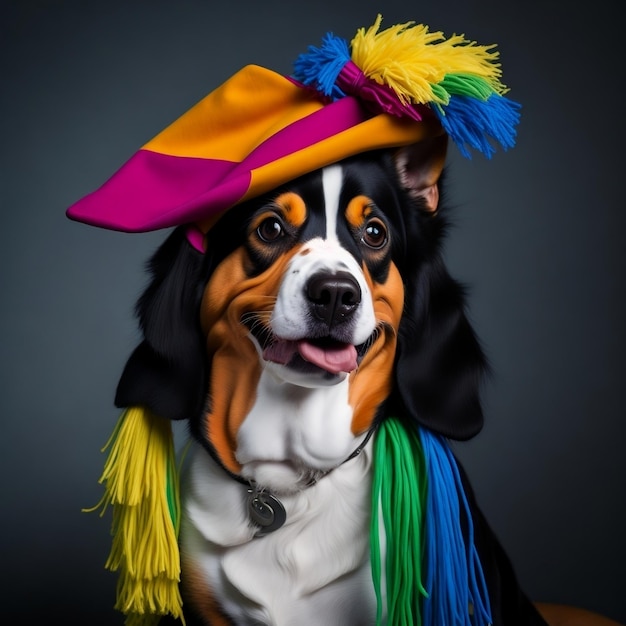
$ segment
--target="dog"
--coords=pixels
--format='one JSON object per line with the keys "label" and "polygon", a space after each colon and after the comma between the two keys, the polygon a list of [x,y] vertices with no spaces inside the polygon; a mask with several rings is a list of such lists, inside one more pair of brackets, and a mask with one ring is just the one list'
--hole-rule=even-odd
{"label": "dog", "polygon": [[[188,420],[191,441],[182,478],[183,505],[180,534],[181,580],[186,624],[221,626],[370,626],[376,624],[377,606],[369,554],[370,522],[377,513],[370,497],[376,459],[372,447],[380,424],[390,415],[399,417],[408,429],[425,428],[446,438],[465,441],[479,432],[483,422],[479,390],[490,368],[467,317],[465,289],[447,271],[441,249],[450,220],[443,185],[447,138],[443,135],[410,146],[362,153],[304,175],[224,212],[206,232],[205,255],[190,244],[187,226],[176,227],[149,262],[150,281],[135,308],[144,337],[127,362],[116,392],[117,407],[143,406],[171,420]],[[459,465],[472,517],[476,547],[481,560],[494,625],[546,624],[518,584],[511,562],[480,511],[465,473]],[[471,605],[461,623],[473,624]]]}

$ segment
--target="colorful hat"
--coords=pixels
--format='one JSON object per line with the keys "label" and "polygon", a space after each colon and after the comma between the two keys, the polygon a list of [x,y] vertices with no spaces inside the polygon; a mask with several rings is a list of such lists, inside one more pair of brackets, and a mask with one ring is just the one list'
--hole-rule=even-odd
{"label": "colorful hat", "polygon": [[500,81],[501,71],[495,46],[480,46],[458,34],[446,40],[441,32],[429,32],[428,27],[410,22],[379,31],[381,15],[371,28],[359,30],[350,44],[328,32],[319,48],[311,47],[295,61],[293,78],[256,66],[246,66],[142,147],[105,184],[67,209],[67,217],[95,226],[129,232],[143,232],[192,223],[204,233],[221,212],[303,174],[363,151],[409,145],[446,131],[467,158],[471,147],[489,157],[495,152],[491,140],[505,148],[514,146],[515,128],[519,120],[519,105],[503,96],[507,89]]}

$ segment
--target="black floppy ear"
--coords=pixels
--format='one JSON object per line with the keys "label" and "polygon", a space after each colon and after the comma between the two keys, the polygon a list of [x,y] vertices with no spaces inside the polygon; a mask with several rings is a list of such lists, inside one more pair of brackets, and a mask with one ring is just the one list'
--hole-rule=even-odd
{"label": "black floppy ear", "polygon": [[484,375],[488,368],[485,357],[464,312],[464,296],[462,287],[448,275],[441,259],[437,258],[422,267],[416,280],[408,284],[404,316],[400,326],[396,367],[396,391],[403,407],[403,413],[427,428],[453,439],[466,440],[478,433],[484,423],[480,399],[480,389]]}
{"label": "black floppy ear", "polygon": [[203,408],[206,364],[206,359],[199,321],[199,310],[203,284],[202,277],[203,255],[192,247],[186,239],[185,229],[181,227],[173,231],[147,264],[152,280],[136,304],[136,311],[144,339],[128,359],[117,388],[115,403],[118,407],[145,406],[161,417],[178,420],[195,416]]}
{"label": "black floppy ear", "polygon": [[444,136],[403,149],[395,159],[400,179],[414,202],[406,217],[407,242],[402,271],[405,283],[405,307],[399,330],[396,369],[395,401],[405,416],[432,430],[452,439],[466,440],[478,433],[483,423],[480,389],[485,374],[488,370],[486,359],[465,313],[465,296],[463,287],[449,275],[441,256],[440,247],[445,229],[445,220],[439,212],[441,176],[445,160],[446,140]]}

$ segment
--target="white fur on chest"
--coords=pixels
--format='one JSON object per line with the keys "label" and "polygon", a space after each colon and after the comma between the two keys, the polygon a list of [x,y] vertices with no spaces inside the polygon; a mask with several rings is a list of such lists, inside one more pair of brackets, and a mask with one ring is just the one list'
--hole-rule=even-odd
{"label": "white fur on chest", "polygon": [[353,411],[348,402],[348,377],[333,386],[312,389],[285,383],[272,372],[272,364],[266,364],[259,383],[255,403],[238,431],[236,458],[242,466],[241,475],[246,478],[277,493],[282,494],[299,489],[298,479],[308,480],[307,471],[327,471],[344,462],[358,446],[363,437],[355,438],[351,430]]}
{"label": "white fur on chest", "polygon": [[369,553],[371,441],[357,457],[343,464],[309,488],[280,497],[288,515],[284,526],[269,535],[254,538],[256,529],[249,522],[246,505],[247,488],[229,476],[197,445],[191,450],[185,483],[181,537],[183,561],[191,561],[202,573],[210,591],[238,626],[291,626],[299,624],[333,626],[369,626],[375,623],[375,601],[371,579]]}

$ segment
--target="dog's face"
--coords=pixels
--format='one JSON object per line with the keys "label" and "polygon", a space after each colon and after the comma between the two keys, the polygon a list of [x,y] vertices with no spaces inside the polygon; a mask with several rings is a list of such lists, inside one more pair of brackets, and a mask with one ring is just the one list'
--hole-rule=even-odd
{"label": "dog's face", "polygon": [[[400,202],[396,187],[376,161],[369,163],[360,160],[331,166],[300,179],[239,210],[242,220],[239,245],[218,264],[208,280],[201,304],[201,320],[211,363],[210,400],[203,433],[227,469],[241,474],[241,464],[255,463],[255,473],[260,460],[283,461],[312,470],[327,470],[345,459],[356,445],[355,439],[370,428],[378,406],[389,395],[397,335],[404,304],[403,283],[392,253],[399,230]],[[210,237],[223,236],[219,223]],[[259,415],[261,405],[274,416]],[[291,414],[282,416],[282,407],[288,407]],[[281,407],[274,406],[280,397]]]}
{"label": "dog's face", "polygon": [[[258,352],[260,361],[281,381],[303,387],[317,387],[337,384],[355,370],[376,339],[374,335],[377,328],[385,334],[385,323],[397,329],[403,298],[401,281],[391,260],[391,225],[388,218],[370,194],[344,190],[350,176],[349,164],[331,166],[291,185],[251,212],[242,253],[231,255],[219,268],[207,287],[203,309],[204,328],[211,329],[218,324],[225,307],[212,305],[224,295],[232,276],[239,276],[240,283],[226,297],[227,307],[233,307],[235,317],[243,322]],[[364,185],[361,181],[355,182],[361,189]]]}
{"label": "dog's face", "polygon": [[375,423],[385,402],[392,409],[451,436],[466,438],[480,426],[477,386],[484,363],[478,345],[464,316],[462,292],[443,268],[439,248],[443,224],[438,214],[439,178],[445,153],[444,139],[409,150],[361,155],[312,173],[226,212],[207,234],[207,253],[202,259],[176,231],[152,260],[153,281],[139,303],[138,311],[146,339],[130,359],[118,388],[118,405],[147,403],[157,412],[172,418],[190,418],[193,433],[227,471],[278,490],[301,484],[345,461]]}

